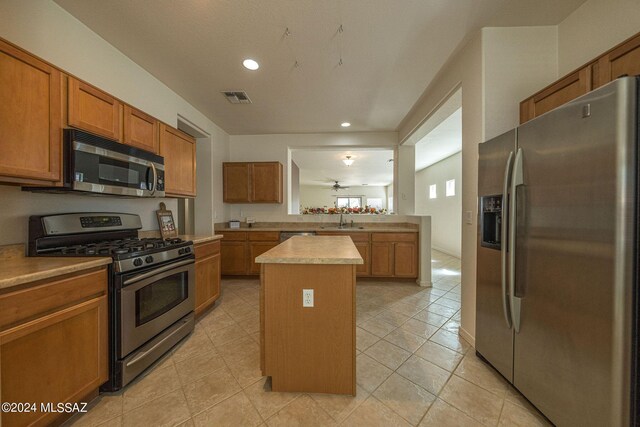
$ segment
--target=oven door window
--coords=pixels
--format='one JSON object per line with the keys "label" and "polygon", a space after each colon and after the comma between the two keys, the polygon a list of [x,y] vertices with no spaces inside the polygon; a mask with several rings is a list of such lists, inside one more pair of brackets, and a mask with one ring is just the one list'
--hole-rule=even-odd
{"label": "oven door window", "polygon": [[188,277],[187,272],[181,272],[158,280],[136,291],[135,296],[136,311],[135,309],[136,326],[142,325],[162,315],[188,298]]}
{"label": "oven door window", "polygon": [[152,185],[150,181],[151,177],[151,170],[148,166],[133,162],[129,162],[89,153],[77,151],[75,154],[75,164],[73,180],[81,182],[130,188],[135,189],[147,190]]}

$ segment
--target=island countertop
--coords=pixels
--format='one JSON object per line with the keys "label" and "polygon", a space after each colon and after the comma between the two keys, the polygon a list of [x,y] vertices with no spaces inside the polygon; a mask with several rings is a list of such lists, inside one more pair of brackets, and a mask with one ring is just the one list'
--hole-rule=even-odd
{"label": "island countertop", "polygon": [[255,260],[256,263],[289,264],[363,264],[364,262],[353,242],[348,236],[296,236],[289,239],[259,256]]}

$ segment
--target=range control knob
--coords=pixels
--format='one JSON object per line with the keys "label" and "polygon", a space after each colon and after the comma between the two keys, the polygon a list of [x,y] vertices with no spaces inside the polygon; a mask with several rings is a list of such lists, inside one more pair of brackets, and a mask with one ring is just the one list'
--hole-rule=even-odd
{"label": "range control knob", "polygon": [[178,250],[178,254],[181,255],[185,254],[185,250],[186,249],[182,248]]}
{"label": "range control knob", "polygon": [[184,249],[185,253],[191,253],[191,247],[187,247],[185,248]]}
{"label": "range control knob", "polygon": [[147,263],[151,263],[155,260],[154,259],[152,256],[148,256],[145,258],[145,262]]}
{"label": "range control knob", "polygon": [[144,263],[143,262],[141,258],[137,258],[133,260],[133,265],[136,266],[140,266]]}

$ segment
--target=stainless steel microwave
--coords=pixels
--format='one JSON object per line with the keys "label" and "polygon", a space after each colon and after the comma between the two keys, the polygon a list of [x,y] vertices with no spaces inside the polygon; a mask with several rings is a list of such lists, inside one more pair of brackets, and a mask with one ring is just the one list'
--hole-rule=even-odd
{"label": "stainless steel microwave", "polygon": [[64,129],[64,147],[63,170],[64,181],[62,187],[22,187],[26,191],[49,192],[80,192],[91,194],[113,195],[135,197],[165,197],[164,176],[164,158],[148,151],[139,149],[75,129]]}

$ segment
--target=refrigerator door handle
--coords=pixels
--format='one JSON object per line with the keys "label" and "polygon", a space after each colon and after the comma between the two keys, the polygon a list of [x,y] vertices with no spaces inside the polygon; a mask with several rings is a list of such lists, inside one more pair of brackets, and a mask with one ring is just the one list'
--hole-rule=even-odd
{"label": "refrigerator door handle", "polygon": [[503,194],[501,210],[501,216],[502,220],[501,227],[501,238],[502,242],[501,247],[501,274],[502,296],[503,313],[508,329],[512,327],[511,315],[507,298],[508,293],[507,288],[507,249],[508,245],[505,237],[509,235],[508,230],[508,225],[510,222],[508,216],[509,215],[508,200],[509,185],[511,180],[512,164],[514,154],[512,150],[509,154],[504,174],[503,189]]}
{"label": "refrigerator door handle", "polygon": [[511,185],[511,200],[509,212],[509,267],[510,271],[509,278],[509,283],[510,305],[512,322],[515,332],[518,333],[520,329],[520,307],[521,299],[515,296],[515,283],[516,233],[516,187],[523,184],[522,148],[518,148],[516,153],[512,174]]}

